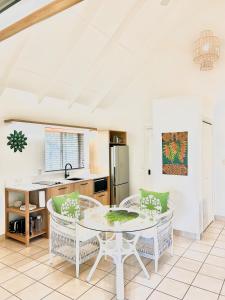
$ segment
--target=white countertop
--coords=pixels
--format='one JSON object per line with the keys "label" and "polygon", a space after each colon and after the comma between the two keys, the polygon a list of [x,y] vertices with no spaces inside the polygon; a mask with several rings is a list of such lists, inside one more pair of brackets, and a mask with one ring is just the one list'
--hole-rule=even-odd
{"label": "white countertop", "polygon": [[[91,174],[87,176],[81,176],[82,178],[81,180],[71,181],[72,180],[60,179],[61,178],[55,179],[44,179],[44,181],[60,182],[60,184],[50,185],[45,185],[35,184],[30,182],[26,183],[17,183],[7,184],[5,188],[18,190],[30,192],[28,191],[34,191],[46,189],[61,186],[67,184],[72,184],[77,183],[88,180],[92,180],[104,177],[108,177],[110,175],[102,174]],[[43,181],[43,179],[40,179],[40,181]],[[36,183],[39,180],[35,180]],[[76,176],[71,176],[74,177]]]}

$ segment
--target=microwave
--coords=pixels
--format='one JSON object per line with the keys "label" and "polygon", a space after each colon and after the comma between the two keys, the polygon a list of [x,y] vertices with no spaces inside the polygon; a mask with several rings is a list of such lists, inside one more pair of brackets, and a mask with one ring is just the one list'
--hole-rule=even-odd
{"label": "microwave", "polygon": [[102,178],[96,179],[94,181],[94,193],[99,193],[105,191],[107,191],[108,185],[108,181],[106,177]]}

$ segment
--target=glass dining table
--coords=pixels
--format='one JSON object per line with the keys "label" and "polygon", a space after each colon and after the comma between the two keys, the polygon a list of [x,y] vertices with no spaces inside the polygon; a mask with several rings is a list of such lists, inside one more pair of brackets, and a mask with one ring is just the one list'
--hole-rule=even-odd
{"label": "glass dining table", "polygon": [[78,222],[78,226],[94,231],[99,241],[100,248],[99,253],[94,264],[91,269],[86,281],[90,281],[96,269],[98,264],[103,256],[110,256],[114,261],[116,268],[116,295],[118,300],[124,300],[124,270],[123,265],[125,260],[131,255],[135,255],[135,256],[143,271],[146,277],[149,278],[149,274],[144,265],[136,249],[136,244],[140,236],[143,231],[148,231],[152,236],[156,233],[158,221],[143,211],[132,209],[123,209],[114,207],[104,206],[105,207],[92,208],[86,209],[82,218]]}

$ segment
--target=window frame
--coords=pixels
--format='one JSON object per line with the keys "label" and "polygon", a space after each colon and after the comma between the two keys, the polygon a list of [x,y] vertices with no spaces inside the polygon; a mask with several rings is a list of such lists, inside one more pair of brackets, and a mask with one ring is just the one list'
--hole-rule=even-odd
{"label": "window frame", "polygon": [[[44,165],[45,173],[54,172],[59,172],[59,173],[65,170],[65,165],[62,169],[58,169],[46,170],[46,133],[49,132],[55,132],[60,133],[60,164],[63,165],[63,140],[62,142],[63,137],[63,133],[77,134],[78,136],[79,134],[83,135],[83,155],[85,155],[85,133],[83,132],[72,131],[59,128],[45,128],[45,141],[44,146],[45,144],[44,155]],[[86,168],[85,163],[85,159],[82,167],[74,167],[71,169],[69,170],[79,170],[84,169]],[[80,156],[81,158],[81,151],[78,152],[79,156],[79,162],[81,161]],[[69,161],[68,163],[70,163]]]}

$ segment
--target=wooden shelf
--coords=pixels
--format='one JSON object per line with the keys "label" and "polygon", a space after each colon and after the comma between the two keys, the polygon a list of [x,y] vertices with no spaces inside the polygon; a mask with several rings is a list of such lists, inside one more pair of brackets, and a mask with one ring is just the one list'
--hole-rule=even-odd
{"label": "wooden shelf", "polygon": [[[110,145],[126,145],[127,143],[127,133],[124,131],[115,131],[111,130],[110,129],[109,134]],[[118,138],[121,140],[118,142],[114,142],[114,138]]]}
{"label": "wooden shelf", "polygon": [[46,207],[39,207],[41,208],[37,208],[29,211],[29,214],[41,211],[46,210]]}
{"label": "wooden shelf", "polygon": [[117,146],[122,145],[127,145],[124,143],[118,143],[110,142],[110,145],[116,145],[114,146],[119,145]]}
{"label": "wooden shelf", "polygon": [[29,238],[32,239],[36,237],[40,236],[47,233],[47,231],[48,230],[44,229],[38,232],[33,232],[32,236],[31,234]]}
{"label": "wooden shelf", "polygon": [[6,207],[6,211],[9,213],[12,213],[17,214],[23,216],[25,216],[25,211],[22,211],[18,208],[12,207],[8,207],[7,209]]}
{"label": "wooden shelf", "polygon": [[6,119],[5,118],[4,123],[14,123],[12,122],[19,123],[24,123],[33,124],[49,126],[56,126],[72,128],[86,129],[94,131],[97,131],[97,128],[93,127],[82,126],[80,125],[75,125],[60,123],[56,123],[46,122],[30,120],[14,119]]}
{"label": "wooden shelf", "polygon": [[[21,242],[26,242],[26,236],[24,234],[20,233],[16,233],[6,232],[6,236],[17,240]],[[33,232],[33,233],[30,237],[29,235],[29,239],[32,239],[39,236],[43,235],[47,233],[47,231],[48,230],[44,229],[39,232]]]}
{"label": "wooden shelf", "polygon": [[[9,204],[12,204],[15,199],[10,197],[11,193],[20,193],[20,198],[23,192],[23,203],[25,204],[25,208],[29,208],[29,203],[33,204],[38,205],[38,199],[36,191],[31,191],[23,190],[25,191],[14,189],[7,189],[6,187],[5,192],[5,227],[6,231],[5,233],[6,237],[12,238],[24,243],[28,246],[31,239],[45,234],[48,238],[48,227],[49,219],[47,207],[38,207],[32,210],[26,209],[21,211],[20,208],[13,207],[9,207]],[[26,230],[25,234],[9,232],[9,224],[11,220],[15,219],[14,216],[10,216],[10,214],[14,214],[23,217],[25,221],[25,230]],[[36,213],[40,213],[42,215],[43,225],[44,229],[39,232],[34,232],[31,237],[29,233],[30,229],[30,216]]]}
{"label": "wooden shelf", "polygon": [[[26,212],[22,210],[21,210],[18,208],[13,207],[10,207],[6,208],[6,209],[8,213],[13,213],[23,216],[25,216]],[[35,213],[46,209],[46,207],[40,207],[42,208],[37,208],[29,211],[29,214]]]}
{"label": "wooden shelf", "polygon": [[26,243],[26,236],[24,234],[20,233],[16,233],[6,232],[6,236],[17,240],[21,242]]}

